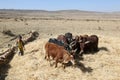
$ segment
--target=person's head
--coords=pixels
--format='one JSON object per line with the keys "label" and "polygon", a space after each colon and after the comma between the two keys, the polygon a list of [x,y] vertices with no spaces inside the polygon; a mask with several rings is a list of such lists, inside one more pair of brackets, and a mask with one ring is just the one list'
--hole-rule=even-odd
{"label": "person's head", "polygon": [[22,38],[22,36],[20,35],[18,35],[18,39],[21,40]]}

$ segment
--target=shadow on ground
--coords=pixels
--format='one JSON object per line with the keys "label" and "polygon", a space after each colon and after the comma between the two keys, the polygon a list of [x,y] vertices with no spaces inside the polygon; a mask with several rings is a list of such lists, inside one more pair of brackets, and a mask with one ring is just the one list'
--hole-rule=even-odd
{"label": "shadow on ground", "polygon": [[100,51],[109,51],[108,48],[104,47],[100,47],[99,50]]}
{"label": "shadow on ground", "polygon": [[82,64],[78,58],[76,61],[75,59],[75,65],[74,65],[70,62],[64,65],[68,66],[66,67],[73,66],[75,68],[79,68],[83,73],[87,73],[86,72],[90,73],[94,70],[90,67],[85,67],[85,65],[83,63]]}
{"label": "shadow on ground", "polygon": [[10,68],[12,67],[8,64],[9,65],[0,65],[0,80],[5,80],[6,77]]}
{"label": "shadow on ground", "polygon": [[76,63],[75,66],[76,67],[80,69],[83,73],[87,73],[86,72],[90,73],[94,70],[90,67],[84,67],[86,66],[82,63],[76,60],[75,63]]}
{"label": "shadow on ground", "polygon": [[83,55],[86,54],[93,54],[93,55],[98,53],[100,51],[104,51],[109,52],[109,49],[105,47],[99,47],[97,51],[92,51],[84,52]]}

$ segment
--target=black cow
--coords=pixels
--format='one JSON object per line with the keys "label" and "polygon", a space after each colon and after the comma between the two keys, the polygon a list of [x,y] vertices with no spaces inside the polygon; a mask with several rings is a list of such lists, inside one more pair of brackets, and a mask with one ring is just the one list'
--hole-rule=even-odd
{"label": "black cow", "polygon": [[67,39],[67,43],[70,44],[73,40],[72,36],[73,38],[72,33],[68,32],[69,33],[65,33],[65,38]]}
{"label": "black cow", "polygon": [[48,42],[56,44],[60,46],[64,46],[64,43],[61,41],[54,38],[50,38],[48,41]]}
{"label": "black cow", "polygon": [[80,50],[79,37],[80,36],[75,36],[75,37],[70,44],[71,45],[69,45],[72,50],[77,54],[79,54]]}
{"label": "black cow", "polygon": [[64,48],[68,51],[69,51],[70,54],[71,52],[71,48],[70,50],[69,44],[67,38],[63,35],[58,35],[57,40],[58,40],[64,43]]}
{"label": "black cow", "polygon": [[[71,50],[68,44],[61,39],[61,40],[57,38],[58,39],[52,38],[51,37],[48,41],[48,42],[56,44],[60,46],[63,46],[65,50],[69,51],[70,53],[71,51]],[[57,36],[60,38],[62,36]]]}

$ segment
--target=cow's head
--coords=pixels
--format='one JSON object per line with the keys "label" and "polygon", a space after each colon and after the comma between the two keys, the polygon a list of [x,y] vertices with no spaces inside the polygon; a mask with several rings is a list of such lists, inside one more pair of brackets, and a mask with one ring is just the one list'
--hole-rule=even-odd
{"label": "cow's head", "polygon": [[69,45],[70,49],[73,50],[75,49],[77,42],[76,41],[72,41]]}
{"label": "cow's head", "polygon": [[79,37],[79,41],[78,41],[80,44],[80,50],[81,48],[80,54],[84,52],[84,49],[85,45],[89,43],[89,41],[87,41],[88,35],[82,35],[84,36],[80,35]]}
{"label": "cow's head", "polygon": [[80,45],[80,53],[81,57],[84,51],[84,49],[87,43],[88,44],[91,42],[89,41],[82,42],[81,40]]}

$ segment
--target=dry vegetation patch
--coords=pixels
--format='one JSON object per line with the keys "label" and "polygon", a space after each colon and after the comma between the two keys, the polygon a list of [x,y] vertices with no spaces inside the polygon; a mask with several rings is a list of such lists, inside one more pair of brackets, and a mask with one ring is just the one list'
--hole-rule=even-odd
{"label": "dry vegetation patch", "polygon": [[[114,46],[113,44],[115,44],[115,41],[110,41],[111,43],[111,44],[104,42],[108,39],[105,37],[100,36],[100,41],[99,45],[100,51],[94,54],[88,54],[84,55],[84,60],[79,62],[79,63],[80,64],[75,67],[70,67],[72,66],[65,68],[67,69],[63,69],[59,63],[58,67],[59,66],[58,68],[50,67],[49,62],[44,59],[44,46],[48,39],[40,39],[30,43],[26,45],[26,49],[25,54],[24,56],[20,56],[16,55],[15,56],[11,63],[10,62],[11,67],[9,70],[8,77],[7,75],[6,80],[43,80],[62,80],[60,79],[67,80],[80,80],[78,79],[87,80],[119,80],[119,74],[120,70],[119,66],[120,58],[119,58],[120,56],[116,49],[119,50],[118,46]],[[113,38],[111,36],[110,40]],[[104,48],[100,48],[102,47],[104,47]],[[118,39],[113,39],[116,40]]]}

